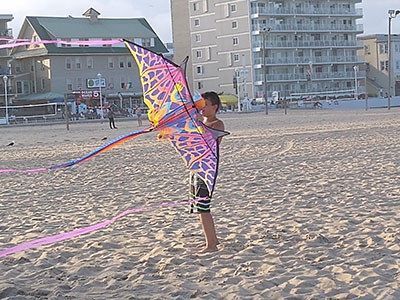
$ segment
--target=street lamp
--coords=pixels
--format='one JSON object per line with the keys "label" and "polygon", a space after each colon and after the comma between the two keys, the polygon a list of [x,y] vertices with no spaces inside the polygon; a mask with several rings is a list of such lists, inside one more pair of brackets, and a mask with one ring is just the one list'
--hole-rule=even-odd
{"label": "street lamp", "polygon": [[263,77],[264,97],[266,107],[265,110],[266,115],[268,115],[268,104],[267,85],[266,65],[266,48],[265,44],[266,40],[266,36],[271,30],[271,28],[269,27],[264,27],[261,29],[262,37],[262,47],[263,63],[262,61],[263,67]]}
{"label": "street lamp", "polygon": [[355,93],[354,94],[355,100],[358,100],[358,86],[357,73],[359,69],[359,68],[356,64],[353,68],[355,73],[355,90],[354,88]]}
{"label": "street lamp", "polygon": [[102,98],[101,81],[102,77],[101,73],[98,73],[97,76],[99,80],[99,91],[100,107],[100,111],[101,109],[100,115],[101,119],[104,119],[103,111]]}
{"label": "street lamp", "polygon": [[389,22],[388,37],[388,79],[389,84],[388,97],[388,110],[390,110],[391,106],[390,102],[391,96],[392,87],[391,76],[391,68],[392,64],[391,57],[391,19],[396,18],[397,15],[400,14],[400,10],[389,10],[388,13],[389,17],[388,24]]}
{"label": "street lamp", "polygon": [[7,126],[9,122],[8,113],[8,101],[7,97],[8,97],[7,91],[8,93],[7,84],[8,79],[7,75],[4,75],[3,78],[4,84],[5,100],[5,112],[6,120],[6,124]]}

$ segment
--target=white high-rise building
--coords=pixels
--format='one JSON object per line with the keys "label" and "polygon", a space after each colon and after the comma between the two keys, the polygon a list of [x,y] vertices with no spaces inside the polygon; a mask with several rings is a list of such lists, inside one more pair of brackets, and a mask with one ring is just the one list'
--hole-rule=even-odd
{"label": "white high-rise building", "polygon": [[[359,95],[364,92],[365,71],[358,67],[364,63],[363,59],[357,55],[357,50],[363,47],[361,41],[357,41],[357,34],[363,33],[362,24],[357,24],[357,20],[362,18],[362,9],[355,6],[362,0],[327,0],[323,1],[307,0],[192,0],[188,1],[171,0],[174,37],[174,49],[175,57],[190,56],[191,74],[193,88],[200,91],[213,90],[226,93],[235,93],[233,77],[238,76],[241,98],[247,94],[249,98],[263,98],[265,87],[270,98],[273,91],[278,91],[282,97],[305,95],[319,95],[336,94],[340,91],[354,91],[356,81]],[[189,18],[185,21],[190,26],[174,26],[176,23],[183,24],[182,18]],[[190,46],[190,53],[184,53]]]}

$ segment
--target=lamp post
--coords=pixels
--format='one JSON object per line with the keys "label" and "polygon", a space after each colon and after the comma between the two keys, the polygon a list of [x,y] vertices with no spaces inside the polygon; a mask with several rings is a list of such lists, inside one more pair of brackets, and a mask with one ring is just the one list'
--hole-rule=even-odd
{"label": "lamp post", "polygon": [[10,124],[9,123],[8,112],[8,94],[7,83],[8,79],[7,75],[4,75],[3,78],[4,84],[5,100],[5,109],[6,125]]}
{"label": "lamp post", "polygon": [[101,119],[104,119],[103,108],[102,102],[102,98],[101,81],[102,77],[101,73],[98,73],[97,76],[99,80],[99,91],[100,107],[100,115]]}
{"label": "lamp post", "polygon": [[392,85],[391,74],[392,62],[391,55],[392,57],[391,50],[391,21],[394,17],[395,19],[397,15],[400,14],[400,10],[389,10],[388,13],[389,17],[388,24],[389,22],[388,37],[388,79],[389,84],[388,95],[388,110],[390,110],[391,106],[391,102],[390,104],[391,98]]}
{"label": "lamp post", "polygon": [[358,86],[357,73],[359,69],[359,68],[356,64],[353,68],[355,73],[355,81],[354,96],[355,100],[358,100]]}
{"label": "lamp post", "polygon": [[262,35],[262,52],[263,58],[262,62],[263,66],[263,79],[264,97],[266,107],[265,110],[266,115],[268,115],[268,104],[267,85],[266,65],[266,49],[265,44],[266,40],[266,36],[271,30],[271,28],[263,27],[261,31]]}

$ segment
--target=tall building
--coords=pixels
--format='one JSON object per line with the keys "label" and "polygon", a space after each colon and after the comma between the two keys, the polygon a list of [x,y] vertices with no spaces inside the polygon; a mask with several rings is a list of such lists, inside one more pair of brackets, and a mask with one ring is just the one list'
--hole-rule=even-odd
{"label": "tall building", "polygon": [[167,53],[167,49],[145,19],[141,18],[99,18],[100,13],[91,7],[80,17],[39,17],[27,16],[18,35],[18,39],[26,39],[39,42],[39,44],[17,47],[12,50],[13,61],[12,66],[14,76],[15,98],[16,102],[24,103],[42,100],[48,101],[67,93],[72,93],[80,90],[91,91],[100,89],[95,83],[98,78],[101,82],[103,95],[110,99],[121,99],[126,102],[132,98],[137,102],[142,97],[142,92],[137,68],[130,53],[122,43],[111,45],[107,44],[82,46],[83,45],[49,44],[40,44],[41,40],[81,41],[104,40],[102,41],[118,40],[122,38],[135,42],[157,52]]}
{"label": "tall building", "polygon": [[[174,53],[178,56],[190,46],[193,83],[194,88],[201,91],[210,90],[227,93],[235,93],[233,78],[238,77],[238,84],[241,88],[241,97],[247,94],[249,98],[263,99],[265,87],[269,98],[275,90],[283,97],[303,95],[325,95],[354,90],[356,80],[359,94],[364,91],[360,83],[365,81],[365,72],[358,68],[364,63],[361,57],[357,56],[357,50],[362,48],[362,43],[357,40],[357,35],[363,32],[362,24],[357,24],[358,19],[362,18],[362,9],[355,6],[362,0],[328,0],[324,1],[308,0],[195,0],[189,1],[171,0],[174,44]],[[182,26],[174,26],[178,19]],[[189,28],[182,25],[189,20]]]}
{"label": "tall building", "polygon": [[[376,34],[374,35],[368,35],[360,36],[359,38],[364,44],[364,48],[359,50],[360,55],[364,56],[367,67],[367,90],[368,94],[380,96],[385,96],[389,90],[389,86],[388,82],[389,78],[389,63],[388,40],[388,34]],[[391,80],[391,96],[400,95],[400,35],[392,34],[391,37],[391,64],[390,64],[392,73]]]}
{"label": "tall building", "polygon": [[[9,49],[0,49],[0,96],[1,94],[0,101],[0,106],[3,106],[5,103],[5,95],[4,82],[3,78],[5,74],[7,76],[6,80],[8,86],[9,74],[10,76],[9,67],[11,58],[9,54]],[[13,36],[12,29],[8,28],[8,22],[13,21],[13,16],[10,14],[0,14],[0,44],[4,44],[8,42],[4,39],[11,39]],[[11,89],[8,91],[11,92]]]}

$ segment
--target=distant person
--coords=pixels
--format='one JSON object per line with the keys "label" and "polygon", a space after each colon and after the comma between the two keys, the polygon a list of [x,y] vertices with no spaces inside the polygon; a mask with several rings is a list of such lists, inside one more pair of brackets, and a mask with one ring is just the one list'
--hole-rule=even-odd
{"label": "distant person", "polygon": [[109,123],[110,129],[117,129],[116,125],[115,124],[114,117],[115,115],[112,109],[109,106],[108,110],[107,115],[109,119]]}
{"label": "distant person", "polygon": [[140,107],[136,107],[135,113],[136,113],[138,123],[139,127],[142,126],[142,118],[141,120],[142,111]]}

